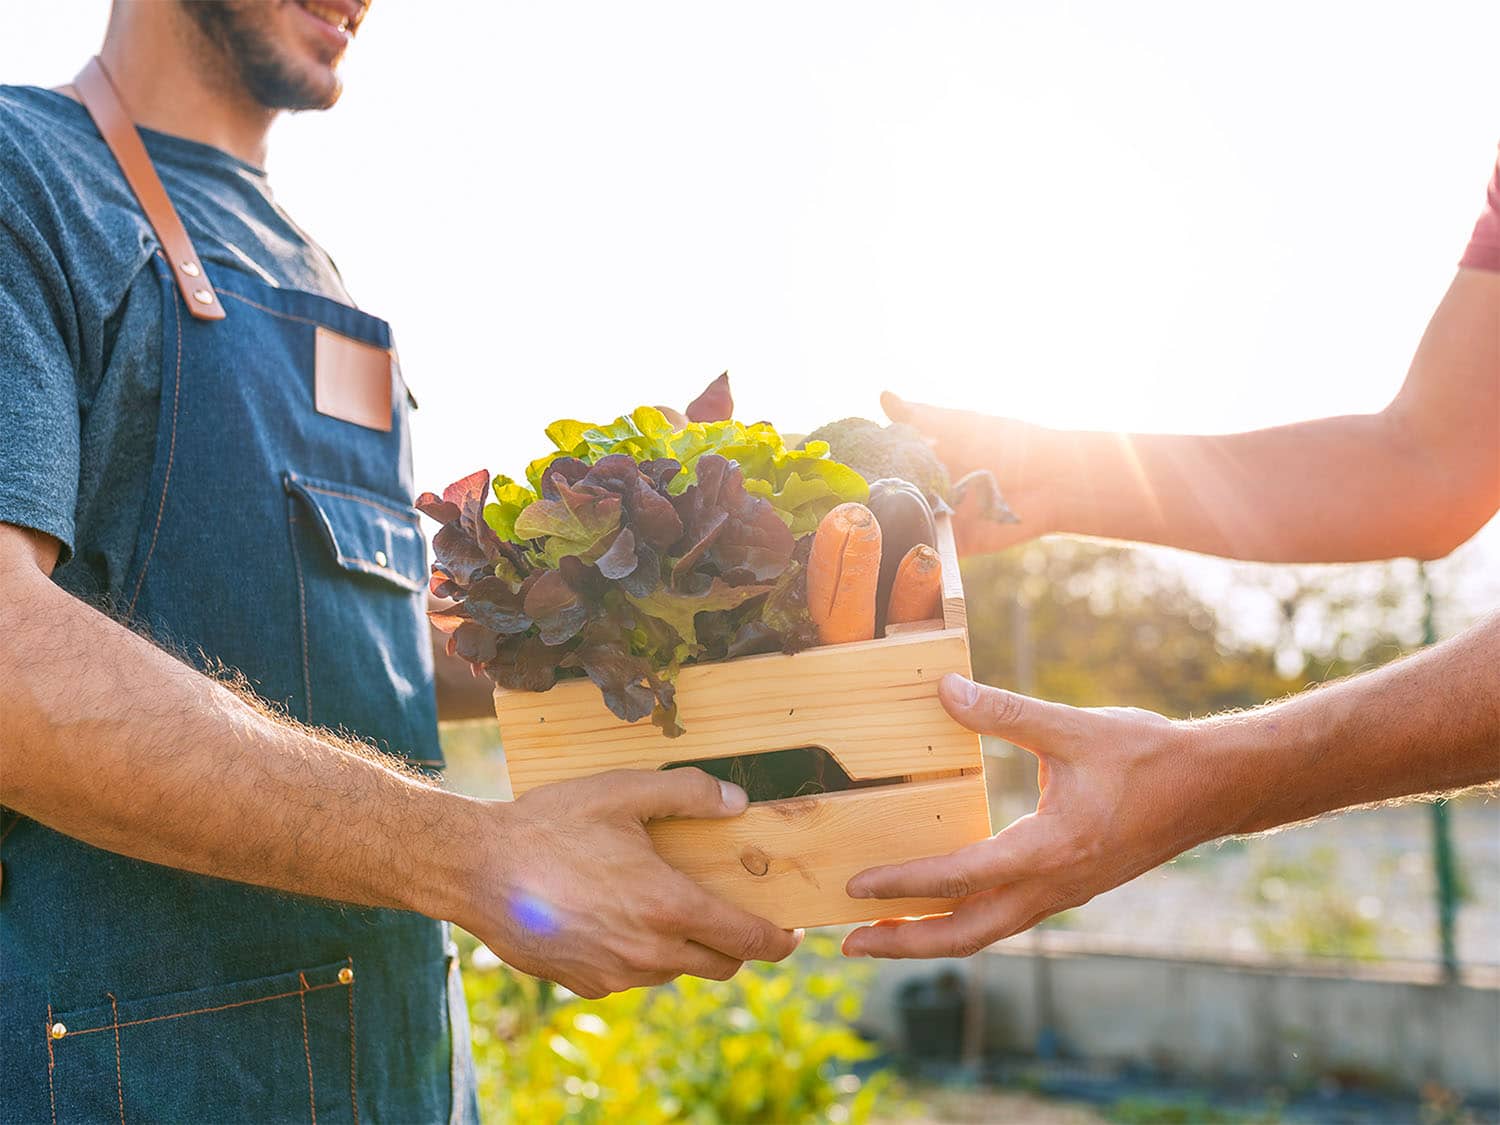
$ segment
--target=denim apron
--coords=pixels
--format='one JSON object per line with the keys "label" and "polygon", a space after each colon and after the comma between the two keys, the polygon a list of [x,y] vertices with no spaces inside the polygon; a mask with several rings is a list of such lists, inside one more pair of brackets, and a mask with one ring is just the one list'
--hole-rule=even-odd
{"label": "denim apron", "polygon": [[[454,945],[444,924],[402,912],[344,906],[191,874],[112,854],[7,813],[0,922],[0,1118],[9,1121],[354,1121],[439,1122],[477,1119],[468,1029]],[[225,317],[213,322],[188,316],[172,270],[160,252],[151,263],[160,283],[163,317],[161,409],[153,478],[130,571],[108,597],[132,625],[205,670],[228,668],[257,694],[305,723],[344,730],[426,769],[440,768],[429,634],[424,615],[425,545],[412,507],[407,394],[395,365],[389,432],[318,413],[313,369],[319,332],[388,350],[391,332],[383,321],[319,295],[277,288],[219,266],[212,275]]]}

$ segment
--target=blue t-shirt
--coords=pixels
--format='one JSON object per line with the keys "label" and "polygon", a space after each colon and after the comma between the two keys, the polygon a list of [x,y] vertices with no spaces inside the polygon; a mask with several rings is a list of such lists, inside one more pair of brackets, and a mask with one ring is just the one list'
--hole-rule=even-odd
{"label": "blue t-shirt", "polygon": [[[83,106],[64,95],[39,88],[0,86],[0,520],[46,532],[64,547],[56,580],[82,596],[93,598],[120,587],[135,543],[152,466],[160,403],[164,304],[150,260],[160,243]],[[243,272],[271,284],[349,301],[334,264],[275,203],[264,171],[207,145],[143,129],[143,141],[211,279]]]}

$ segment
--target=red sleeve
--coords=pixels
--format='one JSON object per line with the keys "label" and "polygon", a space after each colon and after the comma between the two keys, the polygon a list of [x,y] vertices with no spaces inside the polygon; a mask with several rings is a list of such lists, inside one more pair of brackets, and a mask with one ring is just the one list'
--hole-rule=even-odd
{"label": "red sleeve", "polygon": [[1486,206],[1475,227],[1469,245],[1459,265],[1468,268],[1500,272],[1500,161],[1497,161],[1496,170],[1488,189]]}

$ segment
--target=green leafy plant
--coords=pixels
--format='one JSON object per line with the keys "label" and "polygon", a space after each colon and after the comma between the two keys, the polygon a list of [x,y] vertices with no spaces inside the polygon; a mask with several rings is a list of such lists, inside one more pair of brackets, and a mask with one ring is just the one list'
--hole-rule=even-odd
{"label": "green leafy plant", "polygon": [[[434,539],[432,594],[456,603],[432,615],[435,626],[449,635],[448,649],[507,688],[544,691],[562,677],[586,676],[599,688],[610,711],[628,722],[648,716],[669,735],[681,734],[672,680],[685,662],[807,647],[815,637],[805,598],[807,548],[821,518],[840,503],[867,499],[869,486],[857,472],[829,458],[826,442],[790,450],[773,426],[722,419],[675,424],[658,408],[644,406],[603,425],[563,419],[546,428],[555,449],[527,466],[524,483],[480,471],[417,499],[416,507],[442,525]],[[726,380],[720,397],[704,409],[729,409]]]}
{"label": "green leafy plant", "polygon": [[1379,956],[1380,928],[1374,920],[1363,915],[1338,884],[1338,854],[1331,847],[1314,848],[1302,857],[1265,856],[1256,864],[1251,877],[1252,898],[1263,910],[1255,921],[1255,929],[1262,946],[1271,953],[1356,959],[1373,959]]}
{"label": "green leafy plant", "polygon": [[813,937],[790,961],[774,966],[749,965],[728,983],[683,978],[669,986],[625,993],[597,1001],[581,1000],[489,961],[465,975],[481,1101],[488,1117],[503,1121],[613,1122],[786,1123],[809,1121],[859,1122],[868,1120],[888,1082],[882,1074],[861,1081],[851,1067],[872,1057],[874,1049],[848,1028],[859,1012],[859,971],[838,963],[832,941]]}

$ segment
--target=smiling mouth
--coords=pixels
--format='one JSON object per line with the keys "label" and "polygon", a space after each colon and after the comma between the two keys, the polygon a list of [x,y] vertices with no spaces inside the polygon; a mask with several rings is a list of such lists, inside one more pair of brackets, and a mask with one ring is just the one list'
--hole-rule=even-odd
{"label": "smiling mouth", "polygon": [[350,32],[356,21],[352,21],[347,11],[341,6],[330,3],[324,3],[319,0],[296,0],[299,6],[312,15],[341,32]]}

